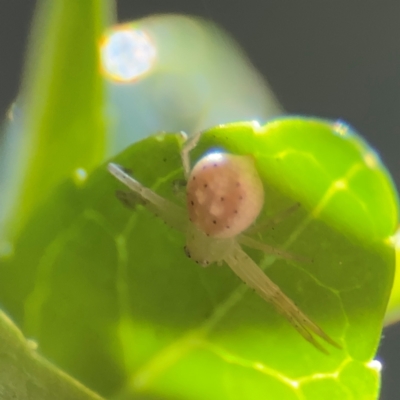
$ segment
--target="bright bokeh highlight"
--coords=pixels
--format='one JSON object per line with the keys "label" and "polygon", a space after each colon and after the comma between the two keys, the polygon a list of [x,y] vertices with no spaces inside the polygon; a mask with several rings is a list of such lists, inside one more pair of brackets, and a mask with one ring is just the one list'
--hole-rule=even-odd
{"label": "bright bokeh highlight", "polygon": [[101,66],[104,74],[109,78],[117,82],[128,82],[133,81],[149,71],[152,67],[156,58],[156,49],[149,35],[144,30],[136,29],[131,25],[126,25],[117,28],[106,34],[102,41],[100,46],[101,56]]}

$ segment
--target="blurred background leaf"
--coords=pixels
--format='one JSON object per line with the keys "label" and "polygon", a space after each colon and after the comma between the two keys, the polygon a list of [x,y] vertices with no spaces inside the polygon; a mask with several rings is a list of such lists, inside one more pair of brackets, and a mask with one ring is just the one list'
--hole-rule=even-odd
{"label": "blurred background leaf", "polygon": [[26,340],[14,324],[0,311],[0,351],[1,355],[0,360],[0,394],[2,399],[6,400],[10,399],[25,400],[54,400],[55,398],[59,400],[102,400],[99,396],[85,388],[83,386],[60,371],[43,358],[37,355],[35,350],[36,346],[35,342]]}
{"label": "blurred background leaf", "polygon": [[110,147],[109,154],[113,154],[125,148],[134,141],[159,131],[184,131],[189,135],[218,124],[246,120],[254,120],[265,121],[269,118],[282,114],[282,110],[266,82],[254,68],[237,45],[222,29],[211,23],[201,19],[179,15],[162,15],[148,17],[135,22],[116,25],[109,29],[102,38],[101,48],[103,71],[107,84],[108,102],[109,129],[113,142]]}
{"label": "blurred background leaf", "polygon": [[106,136],[104,120],[104,95],[102,78],[98,72],[99,67],[97,43],[103,29],[105,20],[103,13],[105,7],[103,1],[91,0],[81,4],[64,0],[55,2],[43,0],[38,7],[28,56],[27,69],[20,99],[9,116],[16,121],[10,121],[8,131],[1,144],[0,184],[3,189],[0,199],[0,248],[8,249],[21,227],[38,204],[43,201],[59,182],[74,174],[84,174],[103,160],[106,148]]}

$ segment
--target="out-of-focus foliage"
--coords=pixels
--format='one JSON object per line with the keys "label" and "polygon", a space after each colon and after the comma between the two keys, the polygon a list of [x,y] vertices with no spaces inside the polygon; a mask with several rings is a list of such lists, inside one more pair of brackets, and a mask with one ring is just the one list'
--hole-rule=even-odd
{"label": "out-of-focus foliage", "polygon": [[283,112],[268,86],[230,37],[214,24],[200,19],[177,15],[151,16],[129,24],[117,25],[107,31],[101,42],[103,73],[107,82],[109,127],[111,138],[109,154],[114,154],[133,142],[159,131],[182,131],[191,134],[218,124],[244,120],[253,120],[264,121]]}
{"label": "out-of-focus foliage", "polygon": [[0,399],[7,400],[11,399],[24,400],[102,400],[99,396],[89,390],[60,371],[40,356],[37,355],[35,349],[36,343],[25,339],[21,333],[13,323],[5,315],[0,311]]}
{"label": "out-of-focus foliage", "polygon": [[1,144],[0,157],[0,184],[2,191],[0,198],[0,252],[12,251],[10,243],[38,204],[45,199],[59,182],[75,174],[79,174],[92,168],[104,159],[106,141],[105,141],[103,81],[98,71],[97,41],[103,29],[103,5],[101,1],[93,0],[80,3],[63,0],[61,1],[41,1],[37,13],[28,60],[28,66],[19,105],[15,108],[15,121],[10,122],[8,131]]}

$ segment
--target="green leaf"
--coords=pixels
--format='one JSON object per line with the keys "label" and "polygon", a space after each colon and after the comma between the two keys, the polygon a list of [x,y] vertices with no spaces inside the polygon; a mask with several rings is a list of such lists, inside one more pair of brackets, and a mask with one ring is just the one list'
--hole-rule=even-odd
{"label": "green leaf", "polygon": [[398,231],[394,238],[396,246],[396,268],[395,277],[391,294],[385,317],[385,325],[389,325],[398,322],[400,319],[400,246],[398,241],[400,237],[400,231]]}
{"label": "green leaf", "polygon": [[[270,398],[285,399],[377,399],[379,386],[379,363],[372,361],[380,339],[382,323],[393,280],[395,254],[389,240],[397,223],[397,197],[389,175],[376,156],[361,138],[344,125],[315,120],[289,118],[270,122],[262,128],[250,122],[221,126],[205,133],[192,155],[194,161],[211,148],[219,147],[233,153],[253,155],[265,185],[266,201],[260,223],[299,201],[302,207],[273,228],[262,232],[258,239],[313,261],[301,263],[275,259],[255,251],[249,252],[270,277],[309,316],[343,346],[343,351],[331,347],[329,356],[321,353],[304,340],[272,307],[243,285],[227,266],[201,268],[186,257],[183,250],[185,236],[171,229],[141,206],[136,210],[125,209],[115,198],[114,191],[122,187],[102,166],[83,184],[77,185],[72,179],[63,183],[32,217],[15,247],[14,256],[0,261],[0,300],[29,336],[38,341],[41,352],[91,388],[115,399],[191,399],[260,398],[260,393],[267,393]],[[180,155],[181,135],[166,134],[151,137],[135,144],[116,158],[116,162],[130,169],[135,178],[161,195],[179,203],[172,182],[183,177]]]}
{"label": "green leaf", "polygon": [[0,394],[2,399],[27,400],[102,400],[99,396],[85,388],[77,382],[53,366],[48,361],[37,355],[35,350],[36,344],[31,341],[27,341],[16,327],[4,313],[0,312],[0,373],[1,377],[0,384]]}
{"label": "green leaf", "polygon": [[37,11],[28,59],[28,68],[24,82],[23,90],[18,103],[22,113],[16,133],[11,128],[7,142],[8,147],[3,150],[8,163],[1,183],[3,187],[0,210],[0,239],[5,241],[13,238],[37,205],[47,197],[58,183],[75,174],[79,180],[79,175],[99,164],[104,158],[106,142],[103,111],[103,83],[100,75],[97,45],[105,20],[103,13],[104,1],[94,0],[79,2],[64,0],[53,1],[41,0]]}

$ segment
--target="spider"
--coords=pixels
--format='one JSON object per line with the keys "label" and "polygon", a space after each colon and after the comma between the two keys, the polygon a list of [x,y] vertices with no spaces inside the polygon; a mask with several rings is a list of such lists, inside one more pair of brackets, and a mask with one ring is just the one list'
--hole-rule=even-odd
{"label": "spider", "polygon": [[[243,282],[276,308],[304,338],[325,354],[329,352],[315,339],[315,334],[330,344],[340,349],[342,347],[332,339],[293,303],[242,248],[242,245],[287,259],[299,259],[286,252],[260,242],[247,235],[262,209],[264,204],[264,188],[252,157],[247,155],[237,155],[216,151],[207,154],[190,169],[190,152],[196,145],[199,137],[187,140],[183,147],[181,154],[185,176],[186,198],[186,209],[162,197],[150,189],[145,187],[132,177],[124,168],[112,163],[108,165],[109,172],[130,189],[135,202],[138,201],[170,226],[186,235],[186,243],[184,248],[186,255],[198,264],[204,267],[216,263],[221,265],[224,261]],[[123,200],[130,201],[126,196]]]}

